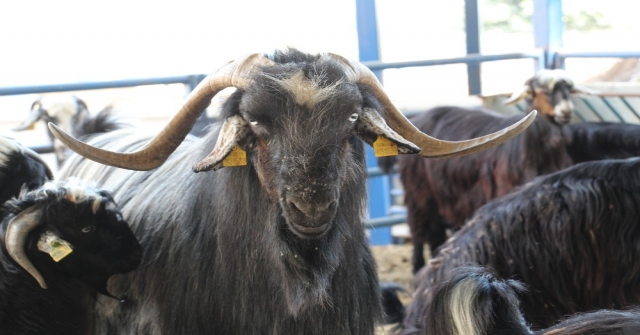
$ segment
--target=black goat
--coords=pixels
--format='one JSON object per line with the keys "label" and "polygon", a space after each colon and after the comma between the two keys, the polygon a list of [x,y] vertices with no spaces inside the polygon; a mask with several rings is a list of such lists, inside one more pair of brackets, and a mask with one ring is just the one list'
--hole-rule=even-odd
{"label": "black goat", "polygon": [[5,137],[0,136],[0,204],[19,194],[23,186],[28,190],[32,190],[41,186],[48,180],[53,179],[53,174],[47,165],[38,154],[28,148],[13,140]]}
{"label": "black goat", "polygon": [[[570,94],[579,90],[561,70],[545,70],[528,80],[524,90],[515,94],[508,102],[514,102],[523,97],[527,98],[529,110],[537,110],[540,114],[532,125],[514,140],[477,154],[451,159],[427,159],[416,156],[398,156],[398,169],[405,193],[404,199],[407,210],[407,222],[410,228],[414,247],[413,260],[414,273],[424,265],[423,244],[428,243],[433,253],[446,239],[447,229],[458,229],[475,210],[490,200],[503,195],[537,176],[557,171],[573,164],[565,146],[570,141],[564,124],[569,122],[573,109]],[[466,140],[473,137],[488,134],[516,122],[521,116],[507,116],[484,110],[475,110],[456,107],[438,107],[413,117],[410,121],[421,131],[435,137],[450,140]],[[379,163],[382,168],[392,166],[387,159]]]}
{"label": "black goat", "polygon": [[89,187],[75,180],[48,182],[41,188],[31,191],[24,191],[18,197],[8,201],[1,207],[0,242],[0,328],[3,334],[87,334],[90,329],[90,311],[97,292],[110,296],[106,288],[109,277],[136,269],[141,259],[141,247],[121,215],[110,194],[105,191]]}
{"label": "black goat", "polygon": [[514,278],[523,282],[529,289],[521,295],[523,313],[528,321],[536,327],[550,326],[566,315],[602,308],[617,309],[640,304],[640,190],[640,157],[623,160],[606,160],[582,163],[553,174],[537,178],[517,191],[481,207],[463,228],[454,234],[416,276],[417,291],[426,298],[408,308],[405,324],[410,327],[429,303],[432,286],[443,281],[455,268],[467,264],[477,264],[494,269],[501,278]]}
{"label": "black goat", "polygon": [[[397,335],[553,335],[628,335],[640,333],[640,310],[618,311],[604,310],[572,316],[549,328],[532,331],[525,321],[519,309],[518,295],[526,290],[519,281],[499,279],[487,269],[473,266],[457,268],[450,273],[450,277],[432,288],[432,302],[421,311],[418,325],[401,330]],[[423,296],[418,292],[414,303],[418,303]]]}
{"label": "black goat", "polygon": [[[68,96],[64,97],[54,96],[50,97],[38,98],[32,103],[30,112],[27,118],[19,125],[13,128],[14,131],[21,131],[31,128],[37,121],[50,122],[56,124],[62,129],[76,137],[80,137],[86,134],[94,134],[107,132],[127,127],[128,125],[120,118],[116,117],[112,106],[108,106],[93,116],[89,111],[85,102],[75,96]],[[71,153],[63,144],[54,137],[52,133],[48,131],[48,134],[54,146],[54,152],[56,156],[58,167],[61,167],[65,160]]]}
{"label": "black goat", "polygon": [[[114,294],[126,296],[131,303],[123,304],[106,300],[96,305],[96,334],[373,334],[375,322],[381,318],[380,297],[375,266],[364,230],[366,183],[363,141],[371,144],[381,137],[396,145],[399,153],[417,153],[428,156],[454,156],[486,148],[514,135],[531,122],[531,116],[514,128],[481,139],[479,148],[474,141],[455,143],[436,140],[417,131],[391,103],[373,73],[364,66],[333,54],[309,55],[292,49],[268,55],[254,54],[228,64],[202,82],[162,133],[147,145],[148,138],[114,131],[94,138],[89,143],[105,150],[137,152],[121,154],[88,146],[51,127],[69,147],[98,162],[147,172],[132,172],[106,167],[79,157],[71,157],[64,173],[94,180],[113,191],[145,251],[142,268],[113,282]],[[186,136],[193,122],[221,89],[232,86],[238,88],[223,105],[220,123],[201,139]]]}
{"label": "black goat", "polygon": [[586,122],[567,125],[571,140],[567,147],[567,151],[574,163],[605,159],[614,159],[634,157],[640,156],[640,125],[634,124],[603,122]]}

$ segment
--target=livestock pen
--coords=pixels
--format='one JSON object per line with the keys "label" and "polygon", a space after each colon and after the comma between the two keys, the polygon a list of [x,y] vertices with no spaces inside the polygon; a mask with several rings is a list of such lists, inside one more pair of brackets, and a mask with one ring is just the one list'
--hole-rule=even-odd
{"label": "livestock pen", "polygon": [[[468,83],[461,85],[467,87],[470,95],[485,95],[487,90],[483,88],[486,79],[481,74],[481,64],[503,64],[515,60],[529,60],[528,71],[532,72],[545,68],[561,68],[565,59],[589,57],[596,58],[623,58],[640,57],[639,52],[624,52],[573,53],[561,51],[556,45],[558,16],[543,10],[534,13],[536,44],[527,52],[484,54],[480,52],[480,38],[478,1],[472,0],[464,1],[466,13],[465,29],[467,34],[466,56],[393,62],[382,62],[381,49],[377,30],[379,25],[376,19],[376,2],[367,0],[358,0],[356,3],[359,55],[361,61],[382,78],[393,78],[401,68],[409,71],[420,68],[443,66],[457,64],[467,66]],[[402,191],[394,186],[396,177],[383,175],[376,165],[373,152],[367,148],[369,185],[369,212],[370,238],[373,245],[385,245],[395,242],[390,227],[406,221],[405,210],[397,204],[402,196]],[[205,76],[200,74],[191,75],[118,80],[17,87],[0,87],[0,95],[13,95],[42,94],[54,92],[72,92],[79,93],[91,90],[100,90],[124,87],[135,87],[159,85],[163,87],[172,87],[180,99],[184,91],[190,92]],[[578,108],[578,121],[604,121],[637,123],[638,115],[636,100],[640,100],[640,95],[631,88],[625,92],[612,92],[603,89],[599,96],[586,99],[578,98],[574,102]],[[534,1],[537,7],[547,5],[547,9],[559,6],[562,1]],[[33,147],[37,152],[50,152],[51,148],[47,143]],[[198,121],[196,129],[200,129],[210,122],[204,114]],[[407,106],[402,109],[408,115],[414,114],[418,109],[414,106]],[[537,28],[546,26],[553,28],[543,33]],[[516,113],[517,108],[505,112]],[[520,81],[526,78],[511,78]],[[485,101],[492,100],[487,96]],[[181,90],[180,84],[186,88]]]}

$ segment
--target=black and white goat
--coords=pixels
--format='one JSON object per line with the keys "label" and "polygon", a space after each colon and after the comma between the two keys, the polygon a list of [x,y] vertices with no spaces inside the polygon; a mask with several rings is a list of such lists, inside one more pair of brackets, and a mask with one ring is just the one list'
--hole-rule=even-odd
{"label": "black and white goat", "polygon": [[[432,288],[432,300],[419,317],[419,325],[399,331],[397,335],[568,335],[625,335],[640,334],[640,310],[632,310],[620,311],[604,310],[574,315],[548,328],[535,330],[530,329],[519,309],[518,295],[527,289],[517,280],[502,280],[485,268],[469,266],[457,268],[451,272],[449,277]],[[417,292],[416,299],[422,299],[421,292]]]}
{"label": "black and white goat", "polygon": [[38,154],[12,139],[0,136],[0,204],[18,195],[24,186],[28,190],[32,190],[41,186],[48,180],[53,179],[53,174],[47,165]]}
{"label": "black and white goat", "polygon": [[76,180],[48,182],[38,189],[31,191],[24,190],[19,196],[8,201],[1,207],[0,240],[0,333],[5,334],[87,334],[90,330],[90,314],[96,293],[110,295],[107,290],[107,281],[112,275],[128,272],[136,268],[141,260],[141,247],[119,211],[110,194],[106,191],[90,187]]}
{"label": "black and white goat", "polygon": [[[537,176],[557,171],[572,165],[571,157],[567,153],[566,147],[570,140],[565,125],[570,121],[574,107],[570,97],[572,93],[586,92],[586,88],[578,88],[562,70],[542,70],[527,81],[523,89],[514,93],[505,103],[512,103],[526,98],[528,105],[527,110],[537,110],[539,115],[531,126],[514,140],[473,155],[449,159],[426,159],[422,157],[407,155],[398,157],[398,169],[405,193],[404,199],[407,209],[407,220],[414,245],[413,266],[415,272],[424,265],[423,244],[428,243],[433,253],[446,239],[448,229],[458,229],[475,210],[490,200],[504,195]],[[421,131],[435,137],[450,140],[465,140],[490,133],[515,123],[521,116],[507,116],[484,110],[478,110],[455,107],[438,107],[413,117],[410,121]],[[381,167],[393,165],[386,158],[380,160]]]}
{"label": "black and white goat", "polygon": [[[144,248],[144,267],[113,282],[114,294],[126,295],[132,304],[103,301],[96,305],[96,334],[373,334],[375,322],[381,319],[380,296],[375,266],[364,230],[366,199],[366,174],[363,143],[386,142],[385,147],[395,146],[398,153],[418,153],[434,157],[453,156],[477,151],[507,140],[531,123],[533,113],[516,126],[478,140],[455,142],[439,141],[416,130],[392,104],[372,72],[364,66],[333,54],[310,55],[291,49],[267,55],[254,54],[229,63],[201,83],[165,129],[152,140],[123,132],[112,132],[92,138],[90,147],[52,128],[71,149],[99,162],[144,172],[118,170],[77,157],[70,158],[64,173],[94,180],[112,191]],[[238,87],[221,109],[221,121],[202,138],[187,137],[190,127],[217,93],[227,87]]]}
{"label": "black and white goat", "polygon": [[598,309],[621,309],[640,304],[640,197],[640,157],[622,160],[605,160],[582,163],[556,173],[539,177],[515,192],[486,204],[477,211],[464,226],[447,241],[415,278],[418,295],[423,298],[408,307],[404,325],[410,329],[430,303],[434,285],[443,281],[457,268],[469,264],[476,264],[494,269],[499,278],[515,278],[524,283],[528,290],[520,295],[522,312],[533,327],[547,327],[567,315]]}
{"label": "black and white goat", "polygon": [[[32,104],[29,115],[21,124],[13,128],[14,131],[21,131],[31,128],[37,121],[42,121],[46,123],[50,122],[55,124],[65,131],[76,137],[80,137],[86,134],[93,134],[107,132],[128,126],[121,118],[116,118],[112,106],[108,106],[93,116],[89,111],[85,102],[75,96],[50,96],[36,99]],[[60,167],[71,153],[63,144],[54,137],[50,131],[47,132],[53,144],[58,167]]]}

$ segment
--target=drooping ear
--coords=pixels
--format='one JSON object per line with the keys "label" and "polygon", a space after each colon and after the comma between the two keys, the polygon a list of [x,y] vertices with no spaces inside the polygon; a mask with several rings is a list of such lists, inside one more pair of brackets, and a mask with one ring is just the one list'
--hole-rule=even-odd
{"label": "drooping ear", "polygon": [[418,154],[421,150],[418,146],[406,140],[387,125],[383,117],[372,108],[364,108],[361,116],[358,120],[354,129],[355,135],[373,147],[375,141],[380,137],[384,138],[398,146],[398,154]]}
{"label": "drooping ear", "polygon": [[503,101],[504,106],[505,105],[509,105],[514,104],[520,101],[525,98],[529,95],[533,93],[531,87],[530,83],[531,79],[529,79],[522,88],[518,90],[513,92],[511,96],[507,99]]}
{"label": "drooping ear", "polygon": [[238,115],[234,115],[226,119],[221,128],[214,148],[209,155],[197,164],[193,166],[192,170],[195,172],[202,172],[212,170],[217,170],[224,167],[223,160],[229,156],[238,146],[238,144],[243,142],[247,137],[250,131],[250,127],[248,122]]}

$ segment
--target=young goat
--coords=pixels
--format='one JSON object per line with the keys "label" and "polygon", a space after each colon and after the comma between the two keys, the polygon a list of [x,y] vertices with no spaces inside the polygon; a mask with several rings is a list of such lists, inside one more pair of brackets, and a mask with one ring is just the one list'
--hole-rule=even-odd
{"label": "young goat", "polygon": [[87,334],[89,329],[89,310],[96,293],[108,295],[107,280],[114,274],[129,272],[137,267],[141,259],[141,247],[121,215],[110,194],[106,191],[89,187],[75,180],[60,182],[48,182],[40,189],[22,192],[19,196],[6,202],[1,208],[0,241],[0,328],[3,334]]}
{"label": "young goat", "polygon": [[[405,335],[551,335],[628,335],[640,333],[640,311],[611,311],[607,310],[575,315],[549,328],[532,331],[525,321],[519,309],[518,294],[524,290],[522,284],[514,280],[500,280],[485,268],[475,267],[461,267],[452,272],[449,278],[433,288],[433,299],[431,304],[423,310],[419,326],[404,329],[398,334]],[[418,300],[422,295],[416,295]]]}

